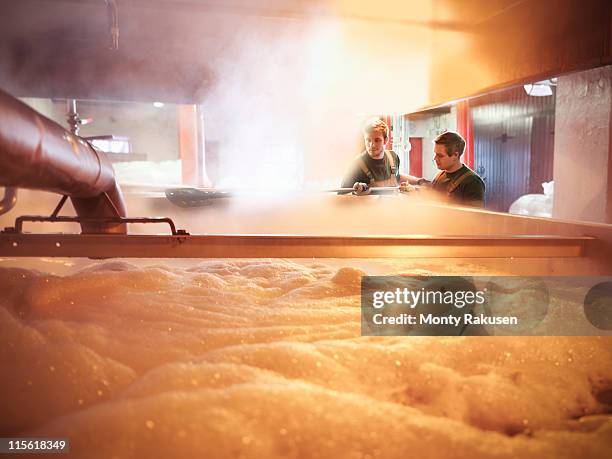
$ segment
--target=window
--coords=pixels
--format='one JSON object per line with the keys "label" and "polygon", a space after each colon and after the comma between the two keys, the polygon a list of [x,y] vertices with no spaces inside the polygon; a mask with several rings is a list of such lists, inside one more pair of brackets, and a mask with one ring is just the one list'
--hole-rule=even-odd
{"label": "window", "polygon": [[128,137],[123,137],[113,136],[112,138],[104,139],[93,139],[92,144],[97,148],[107,153],[126,154],[131,153],[131,146]]}

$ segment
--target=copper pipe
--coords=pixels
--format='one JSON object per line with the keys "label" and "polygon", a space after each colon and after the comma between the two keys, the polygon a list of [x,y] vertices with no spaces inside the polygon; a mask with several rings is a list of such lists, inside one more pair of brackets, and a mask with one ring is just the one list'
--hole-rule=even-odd
{"label": "copper pipe", "polygon": [[[70,196],[78,215],[84,217],[100,217],[125,216],[126,210],[120,190],[115,178],[111,163],[103,153],[98,151],[83,139],[72,134],[53,121],[43,116],[17,99],[0,90],[0,181],[0,186],[28,188],[54,192]],[[127,233],[126,226],[121,224],[104,224],[97,226],[82,224],[82,233]]]}

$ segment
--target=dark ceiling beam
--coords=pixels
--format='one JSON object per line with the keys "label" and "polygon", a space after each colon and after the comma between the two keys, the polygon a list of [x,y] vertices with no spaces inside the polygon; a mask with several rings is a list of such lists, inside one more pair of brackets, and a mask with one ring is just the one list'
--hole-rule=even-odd
{"label": "dark ceiling beam", "polygon": [[[473,21],[439,20],[416,20],[405,18],[397,18],[392,15],[382,16],[370,16],[335,10],[323,2],[298,2],[300,6],[276,8],[270,6],[254,5],[250,2],[240,1],[236,2],[201,0],[119,0],[117,3],[119,10],[187,11],[199,14],[213,13],[244,17],[254,17],[296,20],[311,20],[332,19],[351,20],[372,23],[455,31],[467,30],[471,27]],[[54,0],[53,3],[77,7],[99,5],[104,7],[104,0]],[[42,6],[49,5],[49,0],[24,0],[28,2],[38,3]]]}

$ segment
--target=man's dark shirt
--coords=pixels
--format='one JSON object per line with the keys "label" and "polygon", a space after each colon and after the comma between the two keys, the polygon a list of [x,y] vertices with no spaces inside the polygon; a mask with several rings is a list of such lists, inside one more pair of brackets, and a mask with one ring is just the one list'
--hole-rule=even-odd
{"label": "man's dark shirt", "polygon": [[[372,159],[365,150],[364,152],[354,159],[347,174],[343,178],[341,186],[343,188],[352,188],[355,182],[357,182],[369,184],[370,180],[366,174],[362,170],[359,166],[358,160],[362,159],[372,174],[374,179],[382,181],[391,177],[391,166],[386,154],[380,159]],[[400,184],[400,171],[399,173],[400,160],[396,152],[390,151],[395,161],[397,183]]]}
{"label": "man's dark shirt", "polygon": [[466,204],[478,202],[483,203],[485,191],[485,184],[479,176],[466,166],[462,164],[462,167],[453,173],[446,173],[446,177],[447,178],[436,184],[431,186],[438,191],[446,193],[447,192],[448,180],[454,181],[458,179],[466,172],[470,171],[473,173],[464,178],[461,182],[450,195],[452,200],[460,204]]}

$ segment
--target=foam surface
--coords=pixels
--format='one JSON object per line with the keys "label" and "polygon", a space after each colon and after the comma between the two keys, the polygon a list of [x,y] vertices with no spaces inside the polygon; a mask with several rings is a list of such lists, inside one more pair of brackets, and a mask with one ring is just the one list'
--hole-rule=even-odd
{"label": "foam surface", "polygon": [[75,457],[330,457],[459,457],[611,457],[612,445],[612,339],[596,337],[538,338],[486,337],[360,337],[359,313],[360,277],[370,270],[322,263],[301,264],[279,260],[239,261],[209,261],[184,267],[165,265],[142,267],[120,261],[99,263],[63,276],[16,268],[0,268],[0,399],[2,436],[69,436]]}

